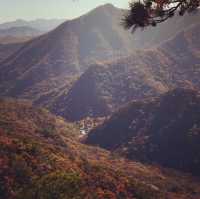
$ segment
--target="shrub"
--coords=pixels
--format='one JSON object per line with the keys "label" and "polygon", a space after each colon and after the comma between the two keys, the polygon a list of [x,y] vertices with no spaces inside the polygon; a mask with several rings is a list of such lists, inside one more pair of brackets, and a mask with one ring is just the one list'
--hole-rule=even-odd
{"label": "shrub", "polygon": [[55,172],[46,175],[35,181],[30,187],[30,190],[29,188],[25,188],[23,189],[27,191],[22,191],[18,194],[17,199],[22,199],[26,198],[33,199],[80,199],[80,192],[81,184],[82,184],[80,176],[76,173],[59,172]]}
{"label": "shrub", "polygon": [[131,192],[134,192],[134,196],[138,199],[154,199],[158,198],[160,199],[164,199],[164,194],[159,191],[161,190],[155,188],[151,185],[146,184],[138,181],[132,180],[130,180],[129,183],[129,189],[133,191]]}
{"label": "shrub", "polygon": [[53,137],[55,134],[56,130],[55,126],[51,125],[47,125],[37,130],[37,132],[45,137]]}

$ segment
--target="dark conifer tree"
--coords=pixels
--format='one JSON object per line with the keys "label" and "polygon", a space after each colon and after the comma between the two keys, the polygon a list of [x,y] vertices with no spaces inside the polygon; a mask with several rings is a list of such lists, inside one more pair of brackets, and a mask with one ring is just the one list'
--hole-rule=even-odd
{"label": "dark conifer tree", "polygon": [[133,1],[133,2],[129,4],[130,8],[128,12],[125,16],[122,23],[125,28],[134,31],[138,28],[144,28],[150,26],[155,26],[159,23],[166,21],[168,18],[172,17],[177,13],[181,16],[185,14],[187,12],[195,12],[199,6],[200,2],[200,0],[144,0],[142,1],[138,0],[140,1]]}

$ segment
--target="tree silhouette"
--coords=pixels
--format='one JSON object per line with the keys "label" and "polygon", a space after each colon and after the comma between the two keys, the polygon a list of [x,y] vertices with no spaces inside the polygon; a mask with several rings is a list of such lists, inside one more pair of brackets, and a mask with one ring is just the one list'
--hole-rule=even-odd
{"label": "tree silhouette", "polygon": [[130,9],[123,19],[122,23],[125,28],[134,31],[138,28],[144,28],[148,26],[155,26],[159,23],[166,21],[168,18],[172,17],[177,13],[181,16],[183,15],[187,12],[192,12],[196,11],[199,6],[200,2],[200,0],[146,0],[140,1],[140,0],[136,2],[135,1],[129,4]]}

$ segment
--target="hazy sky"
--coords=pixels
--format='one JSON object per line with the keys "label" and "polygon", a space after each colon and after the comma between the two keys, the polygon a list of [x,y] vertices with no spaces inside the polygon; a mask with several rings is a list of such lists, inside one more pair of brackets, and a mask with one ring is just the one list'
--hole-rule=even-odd
{"label": "hazy sky", "polygon": [[101,5],[107,3],[111,3],[115,5],[116,6],[126,8],[128,4],[127,0],[0,0],[0,22],[9,21],[17,19],[24,19],[29,20],[39,18],[63,18],[70,19],[78,16],[92,9],[99,5]]}

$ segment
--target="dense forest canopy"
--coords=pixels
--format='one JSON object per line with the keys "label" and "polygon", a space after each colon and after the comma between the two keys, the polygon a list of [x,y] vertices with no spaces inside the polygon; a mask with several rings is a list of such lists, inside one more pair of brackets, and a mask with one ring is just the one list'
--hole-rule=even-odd
{"label": "dense forest canopy", "polygon": [[200,0],[146,0],[142,1],[138,0],[140,1],[132,1],[129,5],[130,8],[128,12],[125,16],[123,20],[123,24],[126,29],[130,29],[133,31],[140,27],[140,28],[144,28],[148,26],[156,26],[157,24],[162,22],[172,17],[177,13],[181,16],[185,14],[186,12],[193,13],[196,11],[199,6],[200,2]]}

